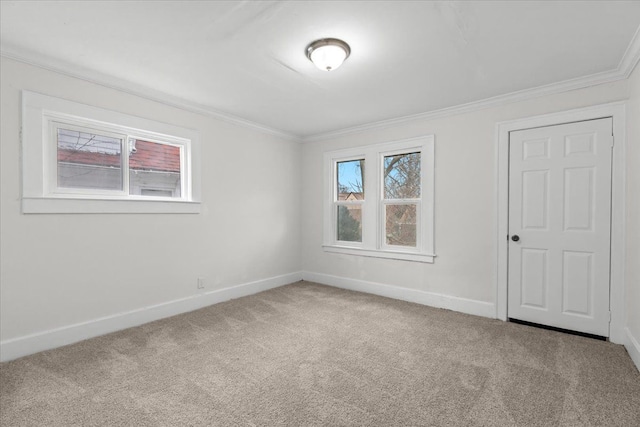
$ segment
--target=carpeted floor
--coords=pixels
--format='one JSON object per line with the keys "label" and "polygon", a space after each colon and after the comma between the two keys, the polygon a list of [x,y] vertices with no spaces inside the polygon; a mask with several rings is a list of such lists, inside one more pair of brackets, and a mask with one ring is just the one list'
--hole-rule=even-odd
{"label": "carpeted floor", "polygon": [[180,426],[306,426],[315,425],[338,426],[636,426],[640,425],[640,375],[622,346],[599,341],[303,282],[298,283],[21,359],[0,365],[0,426]]}

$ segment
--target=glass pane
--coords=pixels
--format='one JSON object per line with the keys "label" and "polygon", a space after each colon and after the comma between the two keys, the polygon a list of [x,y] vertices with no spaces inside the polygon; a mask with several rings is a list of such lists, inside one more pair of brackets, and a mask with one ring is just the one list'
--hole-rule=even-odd
{"label": "glass pane", "polygon": [[364,159],[356,160],[341,162],[337,162],[337,188],[338,200],[364,200]]}
{"label": "glass pane", "polygon": [[93,133],[89,130],[86,132],[61,128],[57,128],[57,165],[58,187],[65,188],[97,189],[106,190],[122,190],[123,183],[121,155],[122,139]]}
{"label": "glass pane", "polygon": [[338,206],[337,217],[337,240],[343,241],[358,242],[362,241],[361,223],[362,215],[361,206],[357,205],[349,205],[347,206]]}
{"label": "glass pane", "polygon": [[176,198],[181,197],[181,157],[180,147],[136,139],[129,140],[130,194],[135,195]]}
{"label": "glass pane", "polygon": [[387,245],[410,246],[416,247],[416,237],[417,233],[416,216],[417,209],[416,205],[410,204],[408,205],[405,204],[401,205],[386,205],[386,217],[385,232]]}
{"label": "glass pane", "polygon": [[419,152],[415,153],[411,153],[384,157],[384,195],[385,199],[397,199],[420,198],[421,192],[420,185],[421,167],[420,163],[421,157]]}

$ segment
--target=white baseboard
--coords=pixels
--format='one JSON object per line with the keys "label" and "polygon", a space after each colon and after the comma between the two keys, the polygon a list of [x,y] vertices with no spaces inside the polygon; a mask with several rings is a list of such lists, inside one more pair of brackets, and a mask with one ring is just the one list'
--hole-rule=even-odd
{"label": "white baseboard", "polygon": [[304,280],[341,288],[368,293],[434,307],[447,309],[464,313],[491,318],[496,318],[495,304],[491,303],[413,289],[360,280],[304,271],[302,274]]}
{"label": "white baseboard", "polygon": [[264,279],[195,295],[163,303],[67,326],[7,340],[0,342],[0,361],[7,361],[38,352],[63,346],[87,339],[168,317],[195,310],[211,305],[260,292],[302,280],[302,272],[297,272]]}
{"label": "white baseboard", "polygon": [[638,337],[634,337],[629,328],[625,328],[625,333],[626,331],[627,338],[624,345],[631,358],[640,372],[640,341]]}

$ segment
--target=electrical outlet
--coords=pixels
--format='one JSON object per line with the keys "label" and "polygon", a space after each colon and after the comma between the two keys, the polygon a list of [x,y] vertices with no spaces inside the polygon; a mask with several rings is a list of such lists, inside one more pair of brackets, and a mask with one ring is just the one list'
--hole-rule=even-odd
{"label": "electrical outlet", "polygon": [[205,287],[204,278],[201,278],[201,277],[197,279],[197,288],[200,289],[204,289]]}

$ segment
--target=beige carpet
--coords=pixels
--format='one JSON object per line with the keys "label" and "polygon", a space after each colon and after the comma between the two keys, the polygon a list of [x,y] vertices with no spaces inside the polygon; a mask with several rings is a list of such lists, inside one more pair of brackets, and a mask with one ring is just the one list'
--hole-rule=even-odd
{"label": "beige carpet", "polygon": [[580,337],[456,313],[310,283],[302,282],[0,365],[0,426],[178,426],[278,426],[342,425],[397,426],[640,426],[640,375],[622,346]]}

